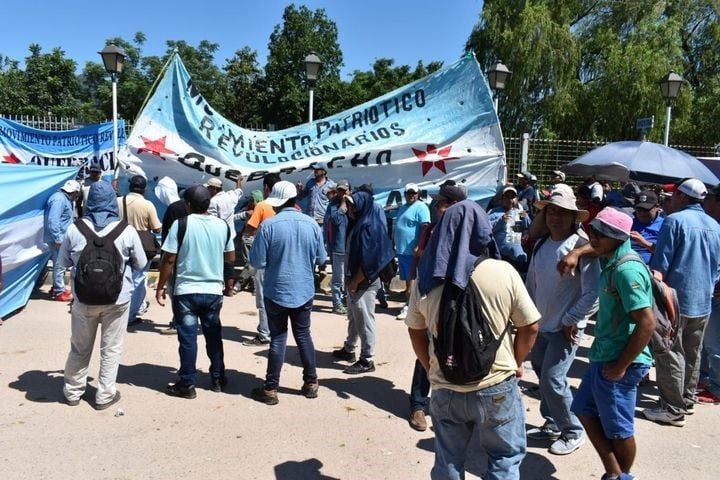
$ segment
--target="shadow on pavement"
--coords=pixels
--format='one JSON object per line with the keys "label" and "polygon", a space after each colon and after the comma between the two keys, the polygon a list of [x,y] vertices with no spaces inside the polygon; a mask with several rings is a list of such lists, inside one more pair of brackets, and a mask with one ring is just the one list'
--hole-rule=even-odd
{"label": "shadow on pavement", "polygon": [[337,396],[343,399],[347,399],[353,396],[363,400],[393,415],[404,419],[408,416],[409,406],[409,400],[408,393],[401,389],[396,388],[394,383],[382,378],[371,376],[349,376],[346,378],[338,378],[320,379],[320,386],[327,388],[336,392]]}
{"label": "shadow on pavement", "polygon": [[48,371],[36,370],[31,370],[20,375],[16,381],[9,383],[9,387],[25,393],[25,397],[28,401],[43,403],[52,403],[64,401],[64,396],[62,391],[64,382],[63,377],[63,370]]}
{"label": "shadow on pavement", "polygon": [[294,480],[298,479],[311,480],[340,480],[339,478],[323,475],[320,470],[324,464],[316,458],[312,458],[301,462],[295,461],[289,461],[279,464],[274,467],[276,480]]}

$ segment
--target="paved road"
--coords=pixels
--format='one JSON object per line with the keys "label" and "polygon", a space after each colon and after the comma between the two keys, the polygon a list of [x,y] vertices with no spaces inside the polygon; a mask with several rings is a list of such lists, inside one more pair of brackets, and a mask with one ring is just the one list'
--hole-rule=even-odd
{"label": "paved road", "polygon": [[[116,407],[97,413],[87,401],[74,408],[61,404],[62,371],[69,346],[69,318],[67,305],[49,301],[46,294],[37,294],[25,310],[0,326],[0,471],[6,479],[134,479],[219,478],[258,479],[428,479],[433,460],[433,431],[419,433],[410,429],[406,421],[413,357],[405,326],[391,315],[399,308],[378,315],[377,371],[357,378],[342,374],[343,363],[334,362],[330,352],[342,344],[347,320],[329,313],[329,298],[319,295],[313,320],[313,335],[318,353],[320,396],[312,401],[298,395],[302,383],[299,357],[292,341],[282,376],[279,405],[271,407],[251,401],[249,390],[261,383],[266,365],[266,349],[241,346],[241,338],[252,336],[256,323],[253,298],[245,292],[226,301],[222,315],[229,383],[226,393],[211,393],[202,340],[198,358],[200,373],[197,400],[170,398],[163,393],[164,385],[174,381],[178,362],[176,338],[158,334],[171,318],[169,309],[152,304],[147,321],[128,333],[118,380],[123,397]],[[640,479],[716,479],[720,453],[720,406],[699,406],[684,428],[663,427],[641,419],[636,421],[639,450],[635,471]],[[599,479],[603,470],[589,443],[569,457],[556,457],[545,452],[546,445],[532,442],[522,468],[523,479]],[[526,394],[528,425],[540,425],[537,400]],[[577,385],[591,338],[586,338],[571,376]],[[472,458],[468,478],[478,478],[483,470],[481,458]],[[642,390],[641,406],[649,405],[656,397],[652,385]],[[90,367],[91,378],[98,374],[97,350]],[[529,372],[526,386],[532,388],[534,377]]]}

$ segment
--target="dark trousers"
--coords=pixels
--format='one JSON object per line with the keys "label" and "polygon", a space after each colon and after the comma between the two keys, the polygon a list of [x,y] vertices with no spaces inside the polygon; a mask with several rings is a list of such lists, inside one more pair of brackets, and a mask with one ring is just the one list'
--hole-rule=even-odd
{"label": "dark trousers", "polygon": [[303,367],[303,382],[308,383],[317,381],[315,350],[310,331],[311,315],[313,301],[312,299],[302,306],[291,308],[282,306],[265,297],[265,305],[270,333],[270,350],[268,356],[268,365],[266,375],[265,390],[277,389],[279,385],[280,375],[284,361],[286,349],[288,326],[289,319],[295,341],[297,345]]}

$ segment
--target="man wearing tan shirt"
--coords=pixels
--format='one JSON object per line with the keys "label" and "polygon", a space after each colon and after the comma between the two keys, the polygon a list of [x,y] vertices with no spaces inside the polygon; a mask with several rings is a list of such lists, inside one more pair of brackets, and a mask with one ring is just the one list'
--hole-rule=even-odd
{"label": "man wearing tan shirt", "polygon": [[[537,322],[540,316],[519,275],[510,264],[494,259],[496,248],[487,214],[475,202],[464,200],[448,208],[436,226],[420,261],[417,279],[412,288],[406,320],[413,348],[419,361],[427,370],[432,389],[430,412],[435,434],[435,462],[431,474],[432,479],[463,478],[465,459],[471,455],[481,456],[484,449],[488,459],[486,479],[497,480],[520,479],[519,467],[526,453],[525,412],[517,381],[523,374],[522,363],[532,347],[538,331]],[[441,300],[446,280],[463,289],[472,281],[483,296],[482,313],[497,338],[512,324],[517,330],[514,339],[506,331],[488,375],[479,382],[468,384],[455,384],[444,378],[428,334],[437,337]],[[470,443],[473,438],[479,438],[479,443]]]}
{"label": "man wearing tan shirt", "polygon": [[[139,232],[144,231],[160,232],[162,225],[159,219],[154,205],[143,197],[148,183],[145,178],[139,175],[135,175],[130,180],[130,192],[127,196],[118,198],[120,217],[123,218]],[[146,301],[147,286],[146,282],[152,259],[148,258],[147,263],[142,270],[133,270],[133,283],[134,287],[130,304],[128,326],[139,322],[137,317],[146,313],[150,303]],[[124,210],[127,205],[127,211]]]}

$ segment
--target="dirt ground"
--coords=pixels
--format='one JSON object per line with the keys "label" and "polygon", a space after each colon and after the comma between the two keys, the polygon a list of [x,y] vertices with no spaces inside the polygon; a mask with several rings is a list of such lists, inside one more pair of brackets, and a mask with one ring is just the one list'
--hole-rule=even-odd
{"label": "dirt ground", "polygon": [[[242,346],[241,341],[254,335],[257,319],[253,296],[244,292],[226,300],[221,314],[229,384],[224,394],[209,391],[208,361],[200,337],[198,395],[194,400],[172,398],[163,393],[167,383],[174,382],[178,359],[176,338],[158,333],[170,321],[170,308],[152,303],[145,322],[128,332],[118,378],[122,401],[106,411],[96,412],[86,400],[73,408],[62,403],[62,372],[69,345],[70,327],[68,305],[50,301],[45,289],[34,296],[24,311],[8,319],[0,329],[0,476],[5,479],[165,479],[226,478],[249,479],[428,479],[434,456],[433,430],[419,433],[407,426],[408,396],[414,359],[405,325],[394,318],[401,304],[393,301],[388,311],[378,310],[377,371],[359,377],[342,374],[345,363],[334,361],[330,351],[341,346],[346,332],[346,318],[331,314],[328,296],[317,295],[312,328],[320,379],[319,399],[309,400],[298,394],[302,383],[299,356],[291,338],[282,375],[279,404],[271,407],[252,401],[249,391],[264,379],[267,349]],[[642,480],[676,478],[696,480],[716,479],[720,453],[720,406],[699,406],[684,428],[666,427],[636,418],[638,453],[634,473]],[[560,458],[546,452],[547,444],[531,441],[522,468],[522,479],[600,479],[602,466],[589,442],[574,454]],[[535,378],[529,369],[522,385],[526,389],[527,429],[542,423],[533,389]],[[579,383],[591,338],[585,338],[571,374],[573,385]],[[474,455],[470,460],[468,478],[479,478],[484,469],[484,458]],[[642,389],[638,406],[649,406],[656,399],[654,383]],[[91,379],[98,375],[98,345],[90,365]],[[86,397],[95,398],[92,385]]]}

